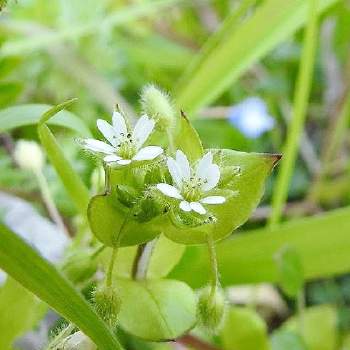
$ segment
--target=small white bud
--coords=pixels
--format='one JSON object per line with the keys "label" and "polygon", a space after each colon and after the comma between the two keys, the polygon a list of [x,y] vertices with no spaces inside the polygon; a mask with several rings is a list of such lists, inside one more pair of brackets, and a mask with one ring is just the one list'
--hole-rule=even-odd
{"label": "small white bud", "polygon": [[63,349],[66,350],[97,350],[97,346],[91,341],[91,339],[86,336],[83,332],[79,331],[75,333],[66,338],[64,342]]}
{"label": "small white bud", "polygon": [[44,162],[44,155],[39,145],[33,141],[29,141],[21,140],[17,142],[15,147],[14,156],[15,160],[19,166],[19,167],[23,169],[28,170],[35,172],[39,171],[43,168]]}

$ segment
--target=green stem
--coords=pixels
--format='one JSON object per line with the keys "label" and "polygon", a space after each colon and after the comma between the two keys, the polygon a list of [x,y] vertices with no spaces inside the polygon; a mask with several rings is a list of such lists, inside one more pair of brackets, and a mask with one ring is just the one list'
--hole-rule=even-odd
{"label": "green stem", "polygon": [[69,236],[68,232],[60,215],[51,195],[49,187],[46,179],[44,175],[41,170],[39,170],[35,172],[35,173],[42,197],[50,216],[55,223],[63,233]]}
{"label": "green stem", "polygon": [[108,269],[106,277],[106,286],[108,287],[112,287],[113,274],[114,266],[117,254],[118,249],[119,248],[115,247],[112,250],[112,252]]}
{"label": "green stem", "polygon": [[297,299],[297,307],[298,323],[299,333],[302,338],[304,336],[305,320],[304,321],[305,315],[305,298],[304,291],[305,290],[301,289],[298,294]]}
{"label": "green stem", "polygon": [[176,150],[173,134],[169,128],[167,128],[168,145],[169,147],[170,152],[174,154],[176,151]]}
{"label": "green stem", "polygon": [[307,107],[307,103],[309,98],[313,72],[318,30],[318,12],[317,10],[318,0],[309,0],[309,17],[307,26],[304,37],[304,46],[297,81],[295,88],[295,94],[292,119],[288,129],[287,139],[283,155],[283,161],[278,176],[273,198],[272,205],[273,211],[268,224],[272,227],[277,225],[281,219],[283,208],[287,200],[289,185],[295,164],[303,128],[305,122]]}
{"label": "green stem", "polygon": [[219,282],[219,276],[217,263],[217,259],[214,242],[211,234],[208,234],[207,239],[207,243],[209,256],[211,271],[211,298],[214,298],[216,290],[218,286]]}

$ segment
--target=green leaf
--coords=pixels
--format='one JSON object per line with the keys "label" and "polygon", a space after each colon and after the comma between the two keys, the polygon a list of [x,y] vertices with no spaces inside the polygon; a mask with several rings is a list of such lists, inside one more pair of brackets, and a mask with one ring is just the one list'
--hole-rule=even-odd
{"label": "green leaf", "polygon": [[[171,225],[164,227],[164,234],[170,239],[176,242],[186,244],[194,244],[207,243],[207,234],[212,234],[214,240],[219,240],[229,236],[232,232],[246,221],[259,202],[263,194],[265,182],[273,167],[280,158],[280,155],[273,155],[241,152],[230,150],[212,150],[214,157],[214,162],[219,165],[222,174],[217,193],[226,197],[226,201],[224,204],[208,206],[211,214],[216,218],[216,222],[204,224],[197,227],[191,228],[186,225],[180,226]],[[240,175],[234,173],[238,166],[240,170]]]}
{"label": "green leaf", "polygon": [[[327,305],[321,305],[319,306],[311,307],[305,310],[303,314],[303,336],[308,350],[336,350],[338,338],[337,333],[337,313],[334,307]],[[294,316],[286,322],[283,328],[289,330],[296,332],[299,328],[299,316]]]}
{"label": "green leaf", "polygon": [[24,334],[24,332],[31,330],[39,321],[44,315],[47,309],[47,306],[19,284],[11,278],[8,278],[5,285],[0,288],[0,315],[1,313],[0,322],[0,348],[3,350],[8,350],[12,349],[11,345],[16,338]]}
{"label": "green leaf", "polygon": [[14,103],[20,94],[23,88],[23,84],[19,82],[10,81],[6,81],[4,82],[0,82],[0,107],[3,107],[11,104]]}
{"label": "green leaf", "polygon": [[172,280],[153,280],[147,281],[117,280],[117,286],[122,302],[119,317],[120,326],[129,333],[143,339],[151,341],[167,341],[176,339],[190,330],[195,325],[196,319],[196,299],[192,290],[185,284],[181,282]]}
{"label": "green leaf", "polygon": [[291,246],[287,245],[278,252],[276,256],[276,260],[279,273],[279,282],[282,289],[289,297],[295,298],[303,287],[304,279],[303,275],[304,275],[302,263],[299,255],[297,251]]}
{"label": "green leaf", "polygon": [[264,321],[254,310],[244,307],[233,307],[228,311],[222,331],[221,330],[220,334],[224,350],[240,349],[238,350],[268,350],[269,348],[267,333],[267,327]]}
{"label": "green leaf", "polygon": [[88,208],[88,217],[91,229],[95,236],[104,244],[111,247],[118,245],[123,246],[137,245],[151,240],[161,233],[159,226],[159,224],[162,219],[161,217],[156,218],[147,222],[139,222],[134,219],[128,208],[124,206],[112,195],[105,194],[95,196],[91,199]]}
{"label": "green leaf", "polygon": [[[20,105],[0,110],[0,132],[10,131],[16,128],[29,125],[34,125],[38,123],[43,113],[53,107],[45,104],[26,104],[24,105]],[[91,134],[84,122],[71,112],[62,110],[47,122],[51,125],[55,125],[65,127],[70,129],[85,137],[91,136]]]}
{"label": "green leaf", "polygon": [[184,113],[181,113],[180,123],[179,129],[175,137],[175,145],[176,149],[182,150],[188,157],[191,162],[194,162],[201,158],[204,154],[203,147],[201,141],[197,132],[193,127],[188,119]]}
{"label": "green leaf", "polygon": [[[231,32],[223,31],[220,40],[216,39],[215,48],[203,60],[196,58],[198,65],[194,68],[190,66],[193,73],[185,79],[181,79],[181,84],[177,88],[177,104],[189,113],[193,113],[203,106],[208,104],[214,100],[240,77],[250,67],[307,22],[308,2],[297,0],[284,0],[282,6],[279,0],[268,0],[263,3],[250,18],[237,29]],[[318,13],[325,11],[339,0],[319,0]],[[231,26],[227,26],[228,31],[231,31]],[[207,55],[204,50],[203,55]]]}
{"label": "green leaf", "polygon": [[291,331],[285,330],[278,330],[272,334],[270,341],[271,346],[271,350],[308,350],[302,338],[296,333]]}
{"label": "green leaf", "polygon": [[[293,246],[299,253],[304,269],[304,279],[314,279],[347,273],[350,269],[349,254],[348,250],[350,226],[350,207],[332,211],[315,217],[298,219],[280,225],[276,229],[267,228],[248,231],[243,234],[236,234],[234,239],[218,243],[216,247],[222,286],[228,286],[234,284],[269,282],[279,282],[279,272],[275,260],[276,253],[287,244]],[[187,247],[183,257],[169,277],[182,280],[194,287],[200,287],[207,284],[209,267],[206,247],[202,246]]]}
{"label": "green leaf", "polygon": [[3,225],[0,224],[0,267],[16,280],[62,315],[72,322],[94,341],[101,350],[121,349],[121,346],[108,328],[91,307],[66,279],[48,262],[16,235]]}
{"label": "green leaf", "polygon": [[41,143],[52,165],[53,165],[69,195],[77,208],[85,217],[90,195],[88,190],[77,173],[74,170],[68,160],[67,160],[54,136],[46,124],[42,124],[38,126],[38,132]]}

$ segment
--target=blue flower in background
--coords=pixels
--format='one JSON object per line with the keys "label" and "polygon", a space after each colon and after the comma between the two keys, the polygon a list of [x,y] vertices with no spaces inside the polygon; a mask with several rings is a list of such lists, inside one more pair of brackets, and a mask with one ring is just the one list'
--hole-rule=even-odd
{"label": "blue flower in background", "polygon": [[268,114],[267,107],[264,101],[257,97],[250,97],[230,109],[228,116],[229,121],[233,125],[247,137],[252,139],[256,139],[265,132],[271,130],[274,126],[275,121],[273,117]]}

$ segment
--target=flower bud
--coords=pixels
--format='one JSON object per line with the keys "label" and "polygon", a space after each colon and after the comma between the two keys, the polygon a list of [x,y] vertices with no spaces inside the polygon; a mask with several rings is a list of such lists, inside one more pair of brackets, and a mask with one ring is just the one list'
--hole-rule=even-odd
{"label": "flower bud", "polygon": [[86,336],[83,332],[79,331],[69,336],[64,340],[63,345],[63,349],[66,350],[97,350],[97,346],[92,342],[90,338]]}
{"label": "flower bud", "polygon": [[97,312],[105,322],[109,324],[113,329],[117,323],[117,317],[120,310],[120,306],[121,302],[119,297],[115,288],[106,286],[98,287],[94,293],[94,299]]}
{"label": "flower bud", "polygon": [[29,141],[21,140],[17,142],[14,153],[15,160],[19,166],[19,167],[23,169],[28,170],[35,172],[41,171],[44,164],[44,155],[39,145],[33,141]]}
{"label": "flower bud", "polygon": [[175,112],[169,97],[166,93],[162,91],[154,85],[151,84],[144,87],[141,96],[141,100],[143,112],[149,116],[157,121],[156,128],[161,131],[165,130],[173,125],[175,121]]}
{"label": "flower bud", "polygon": [[224,314],[225,308],[225,299],[222,291],[217,288],[216,287],[213,296],[211,287],[207,287],[202,290],[199,296],[198,305],[198,316],[200,324],[212,333],[216,333],[222,322]]}

